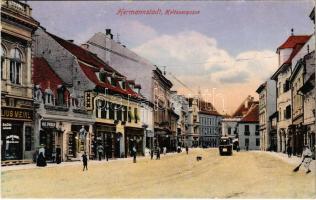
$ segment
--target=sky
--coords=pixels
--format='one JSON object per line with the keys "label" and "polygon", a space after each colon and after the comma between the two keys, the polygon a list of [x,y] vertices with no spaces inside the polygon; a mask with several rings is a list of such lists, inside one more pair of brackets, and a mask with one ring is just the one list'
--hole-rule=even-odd
{"label": "sky", "polygon": [[[192,95],[200,94],[207,100],[212,102],[220,113],[232,113],[249,94],[257,98],[256,89],[278,69],[278,58],[276,52],[277,47],[283,43],[291,33],[293,27],[295,35],[312,34],[315,26],[308,17],[314,5],[314,0],[268,1],[261,1],[159,1],[154,2],[134,1],[122,1],[118,2],[108,1],[81,1],[77,2],[71,1],[58,1],[54,2],[44,1],[28,1],[32,8],[33,17],[39,21],[48,31],[67,39],[72,39],[78,44],[84,43],[97,32],[105,32],[105,28],[111,28],[114,35],[114,40],[118,40],[128,48],[147,59],[152,63],[166,70],[167,77],[174,83],[173,90],[177,90],[179,94]],[[199,11],[199,14],[191,15],[117,15],[119,9],[131,10],[146,9],[161,9],[163,13],[167,9]]]}

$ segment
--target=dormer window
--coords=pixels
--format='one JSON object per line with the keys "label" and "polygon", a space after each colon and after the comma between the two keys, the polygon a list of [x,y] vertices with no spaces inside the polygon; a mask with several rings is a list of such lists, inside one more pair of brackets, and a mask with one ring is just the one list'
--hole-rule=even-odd
{"label": "dormer window", "polygon": [[109,76],[107,76],[107,79],[110,84],[112,82],[112,78]]}
{"label": "dormer window", "polygon": [[105,72],[104,68],[102,68],[101,67],[100,72],[97,73],[100,81],[105,82],[106,73]]}
{"label": "dormer window", "polygon": [[49,105],[53,105],[54,103],[53,104],[54,96],[52,90],[49,88],[45,90],[45,102],[44,103]]}
{"label": "dormer window", "polygon": [[120,82],[119,80],[119,84],[122,89],[126,89],[126,85],[125,81],[121,80]]}

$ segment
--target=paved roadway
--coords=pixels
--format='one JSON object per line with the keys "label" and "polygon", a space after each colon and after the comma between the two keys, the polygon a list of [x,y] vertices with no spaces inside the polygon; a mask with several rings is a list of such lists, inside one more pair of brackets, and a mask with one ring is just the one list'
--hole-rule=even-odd
{"label": "paved roadway", "polygon": [[[80,164],[66,165],[57,167],[41,168],[34,168],[19,170],[12,170],[2,171],[2,197],[17,197],[56,198],[60,197],[69,198],[124,198],[128,197],[135,198],[246,198],[316,198],[315,173],[305,174],[303,169],[296,173],[291,172],[294,166],[277,157],[265,153],[255,152],[237,152],[232,156],[219,157],[217,149],[191,149],[188,156],[184,153],[165,156],[161,155],[161,160],[151,160],[147,158],[139,159],[136,165],[129,159],[107,162],[89,162],[89,170],[83,172]],[[203,156],[202,161],[196,162],[196,155]]]}

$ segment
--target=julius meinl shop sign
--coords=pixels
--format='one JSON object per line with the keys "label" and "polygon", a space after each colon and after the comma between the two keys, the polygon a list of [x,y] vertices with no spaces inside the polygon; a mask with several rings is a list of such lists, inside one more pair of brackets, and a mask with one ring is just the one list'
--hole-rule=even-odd
{"label": "julius meinl shop sign", "polygon": [[33,111],[28,109],[14,108],[5,107],[1,107],[1,115],[2,119],[22,120],[25,121],[32,121],[33,117]]}

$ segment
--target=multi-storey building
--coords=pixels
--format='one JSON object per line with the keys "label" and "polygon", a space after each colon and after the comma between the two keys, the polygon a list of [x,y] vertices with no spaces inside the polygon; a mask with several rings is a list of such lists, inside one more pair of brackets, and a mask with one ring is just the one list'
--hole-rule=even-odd
{"label": "multi-storey building", "polygon": [[206,101],[200,100],[199,107],[200,107],[199,111],[200,131],[200,146],[205,147],[217,147],[219,143],[220,134],[221,130],[221,123],[222,117],[217,111],[211,103]]}
{"label": "multi-storey building", "polygon": [[106,63],[108,63],[110,66],[124,74],[130,78],[142,84],[142,94],[151,104],[156,106],[153,113],[153,126],[146,128],[150,131],[154,131],[155,135],[155,144],[159,144],[159,146],[165,146],[171,142],[172,135],[171,126],[171,119],[175,119],[169,115],[172,113],[169,100],[172,84],[158,68],[120,43],[113,40],[113,36],[110,29],[106,29],[106,33],[95,33],[86,43],[82,44],[82,47],[94,53]]}
{"label": "multi-storey building", "polygon": [[282,45],[278,47],[277,51],[279,58],[279,67],[276,72],[272,75],[271,79],[276,81],[277,91],[277,102],[278,120],[277,129],[278,151],[281,152],[285,152],[286,148],[290,141],[293,130],[291,127],[292,121],[292,94],[290,82],[290,77],[292,73],[293,67],[292,69],[292,60],[294,57],[300,50],[305,43],[309,40],[310,36],[306,35],[300,35],[300,36],[292,34]]}
{"label": "multi-storey building", "polygon": [[171,97],[170,101],[171,101],[172,108],[174,108],[174,112],[179,116],[179,119],[177,121],[177,146],[184,146],[185,144],[185,140],[186,134],[188,130],[188,103],[187,98],[182,95],[178,95],[176,91],[172,91],[171,93]]}
{"label": "multi-storey building", "polygon": [[185,145],[187,145],[189,147],[197,147],[199,146],[200,130],[199,125],[200,127],[199,115],[198,117],[199,111],[199,99],[195,97],[191,97],[187,99],[188,103],[188,109],[187,128],[188,126],[187,131],[185,135]]}
{"label": "multi-storey building", "polygon": [[265,83],[261,84],[257,90],[256,91],[259,95],[259,113],[260,135],[260,150],[261,150],[265,151],[270,149],[271,143],[271,139],[269,122],[269,118],[276,110],[276,88],[275,81],[273,80],[267,80]]}
{"label": "multi-storey building", "polygon": [[245,115],[238,123],[238,127],[239,145],[241,150],[259,150],[260,146],[260,142],[259,123],[259,106],[257,102],[253,103],[255,104],[252,104],[249,110]]}
{"label": "multi-storey building", "polygon": [[35,150],[33,118],[34,114],[33,108],[32,89],[32,54],[31,50],[32,42],[32,35],[39,25],[37,21],[33,19],[30,6],[24,3],[17,1],[2,0],[1,3],[1,85],[1,160],[15,160],[32,159],[32,155]]}
{"label": "multi-storey building", "polygon": [[257,102],[253,100],[255,99],[254,98],[250,96],[248,96],[237,109],[232,115],[233,116],[226,117],[223,119],[221,124],[222,126],[222,136],[226,136],[231,138],[234,142],[234,146],[238,145],[238,124],[241,119],[247,114],[252,105],[253,104]]}
{"label": "multi-storey building", "polygon": [[[50,122],[54,120],[59,124],[62,131],[63,154],[65,158],[70,158],[77,157],[89,148],[90,155],[96,154],[96,147],[101,145],[109,157],[121,157],[129,155],[133,146],[135,145],[139,154],[144,154],[145,133],[140,114],[139,100],[144,100],[140,94],[140,86],[129,80],[124,76],[106,64],[95,55],[84,49],[74,44],[73,41],[68,41],[50,33],[41,28],[37,30],[35,36],[36,46],[35,51],[38,57],[44,58],[51,69],[59,78],[59,82],[55,82],[55,85],[47,84],[43,84],[50,79],[48,78],[44,80],[39,77],[39,89],[43,92],[43,96],[48,96],[48,100],[45,99],[44,104],[50,103],[50,106],[44,105],[43,115],[37,119],[39,125],[38,129],[42,128],[43,120]],[[69,105],[61,102],[63,97]],[[62,105],[55,105],[60,102]]]}

